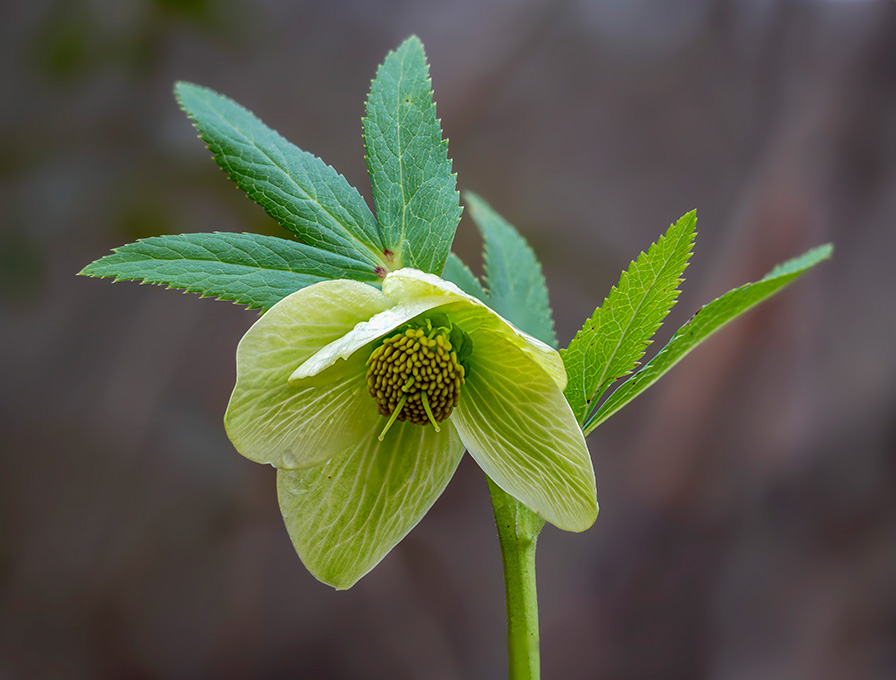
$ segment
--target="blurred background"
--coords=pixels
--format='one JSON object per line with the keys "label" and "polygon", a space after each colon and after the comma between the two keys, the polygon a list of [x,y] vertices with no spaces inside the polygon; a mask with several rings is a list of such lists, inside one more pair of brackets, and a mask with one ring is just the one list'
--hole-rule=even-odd
{"label": "blurred background", "polygon": [[[286,1],[210,0],[7,0],[0,8],[0,678],[498,678],[506,673],[503,588],[498,547],[484,478],[469,458],[420,526],[350,592],[337,593],[313,580],[296,558],[278,512],[272,469],[241,459],[226,439],[221,420],[233,383],[235,345],[257,315],[235,306],[157,288],[74,277],[81,267],[127,241],[164,233],[228,230],[286,235],[218,170],[170,94],[175,79],[189,79],[229,94],[291,140],[337,167],[370,200],[359,125],[369,81],[385,54],[413,32],[427,45],[438,106],[461,188],[478,191],[525,234],[543,260],[563,346],[632,259],[685,211],[697,206],[699,239],[680,301],[657,338],[656,349],[702,304],[816,244],[833,240],[836,258],[714,338],[590,437],[602,510],[595,527],[580,536],[545,528],[538,557],[545,678],[875,679],[896,677],[896,245],[896,4],[891,0],[638,0]],[[481,245],[472,223],[462,220],[455,250],[477,270]]]}

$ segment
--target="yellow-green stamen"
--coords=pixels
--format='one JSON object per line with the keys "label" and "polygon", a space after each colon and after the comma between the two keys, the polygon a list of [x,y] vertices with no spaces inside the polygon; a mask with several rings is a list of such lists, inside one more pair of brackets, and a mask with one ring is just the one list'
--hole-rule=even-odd
{"label": "yellow-green stamen", "polygon": [[426,392],[424,391],[420,393],[423,405],[428,418],[433,425],[436,432],[440,432],[440,428],[431,410]]}
{"label": "yellow-green stamen", "polygon": [[440,431],[439,424],[447,419],[458,403],[465,376],[464,367],[459,363],[456,350],[449,339],[450,329],[442,327],[430,327],[425,330],[421,328],[409,328],[384,339],[381,345],[375,348],[368,359],[367,387],[369,392],[376,402],[379,414],[390,418],[380,437],[381,441],[395,420],[400,420],[422,425],[432,424],[436,431]]}
{"label": "yellow-green stamen", "polygon": [[401,399],[398,405],[391,415],[383,430],[378,437],[379,441],[383,441],[386,434],[393,424],[407,401],[407,395],[401,397]]}

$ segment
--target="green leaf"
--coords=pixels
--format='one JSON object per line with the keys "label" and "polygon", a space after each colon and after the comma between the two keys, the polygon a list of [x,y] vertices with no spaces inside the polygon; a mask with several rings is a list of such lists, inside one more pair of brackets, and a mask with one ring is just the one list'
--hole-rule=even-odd
{"label": "green leaf", "polygon": [[556,338],[546,283],[539,263],[532,249],[521,235],[476,194],[465,192],[465,198],[484,241],[486,280],[490,290],[486,292],[479,280],[454,253],[450,253],[441,277],[452,282],[465,292],[484,302],[521,329],[546,343],[556,346]]}
{"label": "green leaf", "polygon": [[380,282],[376,271],[371,265],[289,240],[254,234],[215,232],[152,237],[122,246],[84,268],[79,274],[94,277],[114,277],[115,281],[131,280],[160,285],[230,301],[266,310],[290,294],[311,284],[328,279],[346,278],[373,283]]}
{"label": "green leaf", "polygon": [[464,197],[484,241],[484,269],[489,298],[488,303],[497,312],[531,335],[555,347],[557,342],[547,288],[540,264],[532,249],[516,229],[490,207],[483,199],[471,192],[465,192]]}
{"label": "green leaf", "polygon": [[464,446],[450,422],[446,423],[439,434],[432,428],[399,421],[389,431],[381,443],[376,434],[382,427],[381,421],[350,449],[321,466],[305,470],[278,470],[277,484],[280,506],[289,535],[302,562],[317,579],[338,589],[347,589],[379,563],[388,552],[416,525],[440,495],[451,478],[463,454]]}
{"label": "green leaf", "polygon": [[179,81],[175,87],[175,94],[181,106],[191,119],[219,165],[245,192],[282,226],[297,235],[302,242],[375,267],[385,267],[382,242],[375,219],[359,193],[336,171],[317,157],[296,147],[264,124],[248,110],[210,89]]}
{"label": "green leaf", "polygon": [[477,277],[471,271],[460,259],[453,251],[449,255],[442,273],[441,278],[451,282],[458,286],[461,290],[487,304],[488,302],[488,297]]}
{"label": "green leaf", "polygon": [[776,267],[760,281],[747,284],[732,290],[701,308],[688,323],[678,330],[669,342],[658,354],[630,379],[618,387],[600,407],[584,428],[586,435],[654,383],[706,338],[735,318],[769,297],[819,263],[831,257],[833,248],[829,243],[809,251]]}
{"label": "green leaf", "polygon": [[567,370],[568,384],[565,393],[580,423],[584,423],[594,404],[613,381],[630,373],[643,355],[654,334],[679,296],[678,286],[691,254],[695,236],[696,212],[691,211],[678,220],[646,253],[642,253],[621,276],[619,283],[574,338],[567,349],[561,352]]}
{"label": "green leaf", "polygon": [[429,273],[439,274],[443,269],[461,213],[455,175],[451,171],[451,162],[447,156],[447,140],[443,140],[433,98],[428,66],[422,44],[418,38],[411,37],[385,59],[372,83],[366,106],[366,116],[363,121],[367,163],[371,180],[375,207],[384,247],[392,253],[392,268],[413,267]]}

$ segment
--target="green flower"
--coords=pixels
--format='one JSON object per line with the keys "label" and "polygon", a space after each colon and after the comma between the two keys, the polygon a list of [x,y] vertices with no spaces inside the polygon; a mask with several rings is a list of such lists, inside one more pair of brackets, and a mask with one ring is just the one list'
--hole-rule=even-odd
{"label": "green flower", "polygon": [[350,280],[324,281],[297,291],[273,306],[243,337],[237,351],[237,381],[224,419],[227,433],[237,450],[249,459],[278,467],[278,496],[285,523],[300,558],[317,579],[341,589],[349,587],[375,566],[419,521],[446,487],[466,448],[491,480],[547,521],[565,530],[584,531],[597,516],[595,477],[583,435],[562,392],[568,378],[558,352],[516,328],[479,301],[438,277],[409,268],[387,274],[380,289]]}

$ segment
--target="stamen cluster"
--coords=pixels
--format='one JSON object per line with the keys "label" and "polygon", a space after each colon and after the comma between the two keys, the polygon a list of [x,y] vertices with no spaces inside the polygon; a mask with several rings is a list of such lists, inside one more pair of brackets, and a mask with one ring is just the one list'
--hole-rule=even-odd
{"label": "stamen cluster", "polygon": [[439,327],[428,330],[410,328],[387,338],[371,354],[368,360],[367,386],[370,393],[375,399],[379,413],[390,418],[386,430],[396,419],[422,425],[432,422],[437,431],[439,423],[447,419],[458,403],[465,372],[449,339],[449,329]]}

